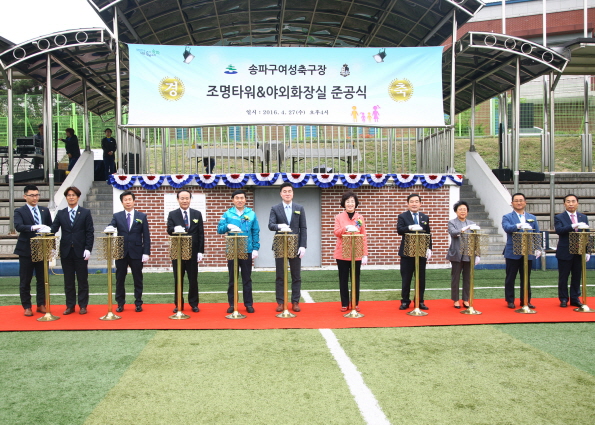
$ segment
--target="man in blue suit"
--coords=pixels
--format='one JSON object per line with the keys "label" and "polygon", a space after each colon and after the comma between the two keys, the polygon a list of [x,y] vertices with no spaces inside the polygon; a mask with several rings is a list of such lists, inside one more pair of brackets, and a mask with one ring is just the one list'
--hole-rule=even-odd
{"label": "man in blue suit", "polygon": [[505,290],[505,299],[509,308],[515,309],[515,296],[514,287],[517,274],[520,273],[520,294],[521,306],[527,305],[531,309],[536,308],[530,303],[531,299],[530,277],[533,259],[539,258],[542,251],[537,251],[528,257],[528,300],[524,300],[524,260],[522,255],[515,255],[513,251],[513,233],[525,230],[535,232],[539,232],[539,228],[537,220],[535,216],[525,211],[526,201],[524,194],[520,193],[515,193],[512,197],[512,202],[513,212],[503,215],[502,222],[502,227],[507,234],[507,241],[503,252],[505,259],[506,267]]}
{"label": "man in blue suit", "polygon": [[[567,307],[569,298],[568,287],[568,277],[572,274],[570,286],[570,305],[581,308],[582,304],[579,298],[581,295],[581,290],[580,286],[582,273],[582,255],[569,253],[569,234],[579,230],[582,222],[588,226],[587,215],[577,212],[579,203],[577,195],[569,194],[564,197],[564,202],[565,212],[556,215],[554,220],[556,233],[559,235],[559,241],[557,246],[556,255],[558,262],[559,279],[558,282],[558,292],[560,303],[560,307]],[[590,256],[587,253],[586,260],[588,261]]]}
{"label": "man in blue suit", "polygon": [[31,240],[42,227],[51,225],[52,221],[48,208],[44,207],[38,206],[39,196],[38,188],[34,185],[26,185],[24,188],[24,197],[27,204],[14,211],[14,221],[15,229],[20,233],[13,253],[19,256],[20,296],[25,316],[33,316],[31,300],[30,286],[34,270],[36,275],[37,291],[36,302],[37,306],[36,311],[43,314],[46,314],[45,302],[44,261],[33,262],[31,255]]}
{"label": "man in blue suit", "polygon": [[64,278],[66,301],[66,309],[63,314],[68,315],[74,313],[77,299],[75,284],[75,275],[78,282],[78,301],[81,314],[86,314],[89,297],[88,272],[88,263],[94,243],[94,227],[90,210],[79,206],[78,202],[82,192],[77,187],[71,186],[64,191],[68,207],[58,211],[51,226],[51,232],[55,233],[61,229],[60,248],[60,255]]}
{"label": "man in blue suit", "polygon": [[[150,252],[150,236],[148,220],[146,214],[134,209],[135,199],[135,194],[131,191],[125,191],[120,194],[120,198],[125,210],[114,214],[109,226],[117,229],[118,236],[124,236],[124,244],[123,249],[124,253],[124,257],[115,261],[116,269],[116,301],[118,305],[116,311],[121,313],[124,309],[125,299],[125,283],[128,267],[130,267],[132,273],[134,285],[135,311],[142,312],[143,274],[143,264],[149,260]],[[106,228],[106,231],[112,229]]]}

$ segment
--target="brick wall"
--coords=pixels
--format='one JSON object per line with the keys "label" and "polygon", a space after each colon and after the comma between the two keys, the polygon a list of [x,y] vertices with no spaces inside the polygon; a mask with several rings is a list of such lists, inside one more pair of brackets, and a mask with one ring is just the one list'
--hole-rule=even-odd
{"label": "brick wall", "polygon": [[[433,257],[430,264],[447,264],[445,258],[448,247],[447,225],[449,213],[449,185],[432,191],[417,185],[413,188],[405,189],[391,187],[377,188],[366,186],[355,190],[361,202],[358,211],[365,217],[368,235],[369,265],[396,265],[398,261],[397,251],[401,239],[396,232],[397,215],[405,210],[406,198],[411,192],[419,193],[422,198],[422,211],[430,216],[433,241]],[[136,194],[135,208],[147,213],[151,232],[152,252],[148,267],[171,267],[168,250],[169,238],[166,232],[166,224],[163,219],[163,193],[175,193],[174,189],[168,186],[164,186],[156,190],[146,190],[135,185],[131,190]],[[234,189],[221,186],[213,189],[203,189],[193,185],[190,190],[194,193],[204,193],[209,216],[205,226],[205,259],[201,265],[207,267],[226,267],[224,238],[217,234],[216,228],[220,217],[231,205],[230,196]],[[342,211],[340,204],[341,195],[347,190],[343,185],[321,190],[322,224],[308,222],[308,232],[321,231],[322,257],[322,266],[335,265],[333,255],[336,238],[333,233],[335,215]],[[247,195],[247,205],[252,208],[255,199],[250,187],[246,187]],[[258,217],[261,223],[268,223],[268,217]],[[272,255],[269,250],[264,250],[261,255]]]}

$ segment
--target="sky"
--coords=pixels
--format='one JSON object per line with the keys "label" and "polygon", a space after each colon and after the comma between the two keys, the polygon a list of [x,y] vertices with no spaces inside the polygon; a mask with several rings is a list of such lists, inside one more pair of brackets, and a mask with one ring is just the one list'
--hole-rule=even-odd
{"label": "sky", "polygon": [[0,36],[16,44],[54,32],[83,28],[96,27],[105,27],[96,12],[86,0],[2,0],[0,19]]}

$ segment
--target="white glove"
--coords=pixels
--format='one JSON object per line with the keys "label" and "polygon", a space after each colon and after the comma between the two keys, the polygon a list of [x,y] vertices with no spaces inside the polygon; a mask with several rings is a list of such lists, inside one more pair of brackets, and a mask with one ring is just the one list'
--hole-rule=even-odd
{"label": "white glove", "polygon": [[465,232],[471,228],[471,225],[468,225],[464,227],[460,230],[463,232]]}
{"label": "white glove", "polygon": [[423,229],[420,225],[416,224],[412,225],[410,225],[409,228],[410,231],[423,231]]}
{"label": "white glove", "polygon": [[50,226],[44,225],[42,225],[40,229],[37,231],[40,233],[51,233],[51,229]]}
{"label": "white glove", "polygon": [[520,227],[520,229],[526,229],[531,230],[532,228],[530,224],[526,223],[522,223]]}
{"label": "white glove", "polygon": [[299,247],[298,252],[298,256],[300,259],[303,258],[306,252],[306,248],[302,247]]}
{"label": "white glove", "polygon": [[368,258],[367,256],[363,256],[361,260],[361,264],[365,266],[365,264],[366,266],[368,262]]}
{"label": "white glove", "polygon": [[232,224],[228,224],[227,227],[230,232],[241,232],[241,229],[236,225]]}
{"label": "white glove", "polygon": [[541,250],[536,250],[534,254],[536,258],[536,259],[540,258],[541,254],[542,254]]}
{"label": "white glove", "polygon": [[37,231],[42,228],[43,225],[39,224],[41,225],[35,225],[31,226],[31,231]]}
{"label": "white glove", "polygon": [[184,227],[182,226],[175,226],[174,231],[174,233],[186,233],[186,231]]}
{"label": "white glove", "polygon": [[280,224],[278,224],[278,230],[281,231],[290,231],[290,226],[284,223]]}
{"label": "white glove", "polygon": [[201,253],[197,253],[197,262],[199,262],[203,260],[203,254]]}
{"label": "white glove", "polygon": [[428,260],[430,260],[432,255],[432,253],[431,249],[427,249],[426,254],[427,261]]}
{"label": "white glove", "polygon": [[84,255],[83,257],[85,261],[86,259],[86,261],[90,259],[91,254],[89,250],[84,250]]}
{"label": "white glove", "polygon": [[472,230],[476,231],[481,229],[479,225],[474,224],[470,226],[470,230]]}
{"label": "white glove", "polygon": [[257,250],[253,250],[252,253],[252,258],[253,260],[259,257],[257,256],[259,255]]}
{"label": "white glove", "polygon": [[572,223],[571,226],[573,229],[577,229],[579,227],[580,223]]}
{"label": "white glove", "polygon": [[358,226],[353,225],[349,225],[347,226],[346,227],[346,231],[349,232],[357,232],[360,230],[356,227]]}
{"label": "white glove", "polygon": [[142,263],[144,263],[148,262],[148,261],[150,257],[149,255],[145,254],[143,254],[141,259]]}
{"label": "white glove", "polygon": [[481,257],[477,256],[475,258],[475,266],[477,266],[480,262],[480,258]]}
{"label": "white glove", "polygon": [[589,229],[589,225],[585,223],[581,222],[579,222],[578,225],[578,229]]}
{"label": "white glove", "polygon": [[585,257],[586,262],[588,262],[590,258],[590,254],[586,254]]}
{"label": "white glove", "polygon": [[103,232],[106,233],[113,233],[117,232],[117,229],[114,227],[110,225],[105,228]]}

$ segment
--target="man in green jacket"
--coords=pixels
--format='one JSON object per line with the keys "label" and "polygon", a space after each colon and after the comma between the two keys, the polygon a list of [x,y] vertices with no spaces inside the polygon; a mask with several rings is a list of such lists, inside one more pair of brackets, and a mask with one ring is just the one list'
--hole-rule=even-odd
{"label": "man in green jacket", "polygon": [[[220,235],[229,232],[237,232],[238,235],[247,236],[246,251],[247,255],[247,259],[238,259],[238,267],[241,273],[243,288],[243,295],[244,305],[248,313],[254,313],[251,276],[252,266],[252,261],[258,257],[258,251],[260,247],[259,236],[260,229],[255,212],[250,208],[245,206],[246,202],[246,192],[243,190],[237,190],[232,193],[232,198],[234,206],[224,212],[219,222],[217,231]],[[233,313],[234,309],[234,260],[228,260],[229,279],[228,296],[229,307],[226,313]]]}

